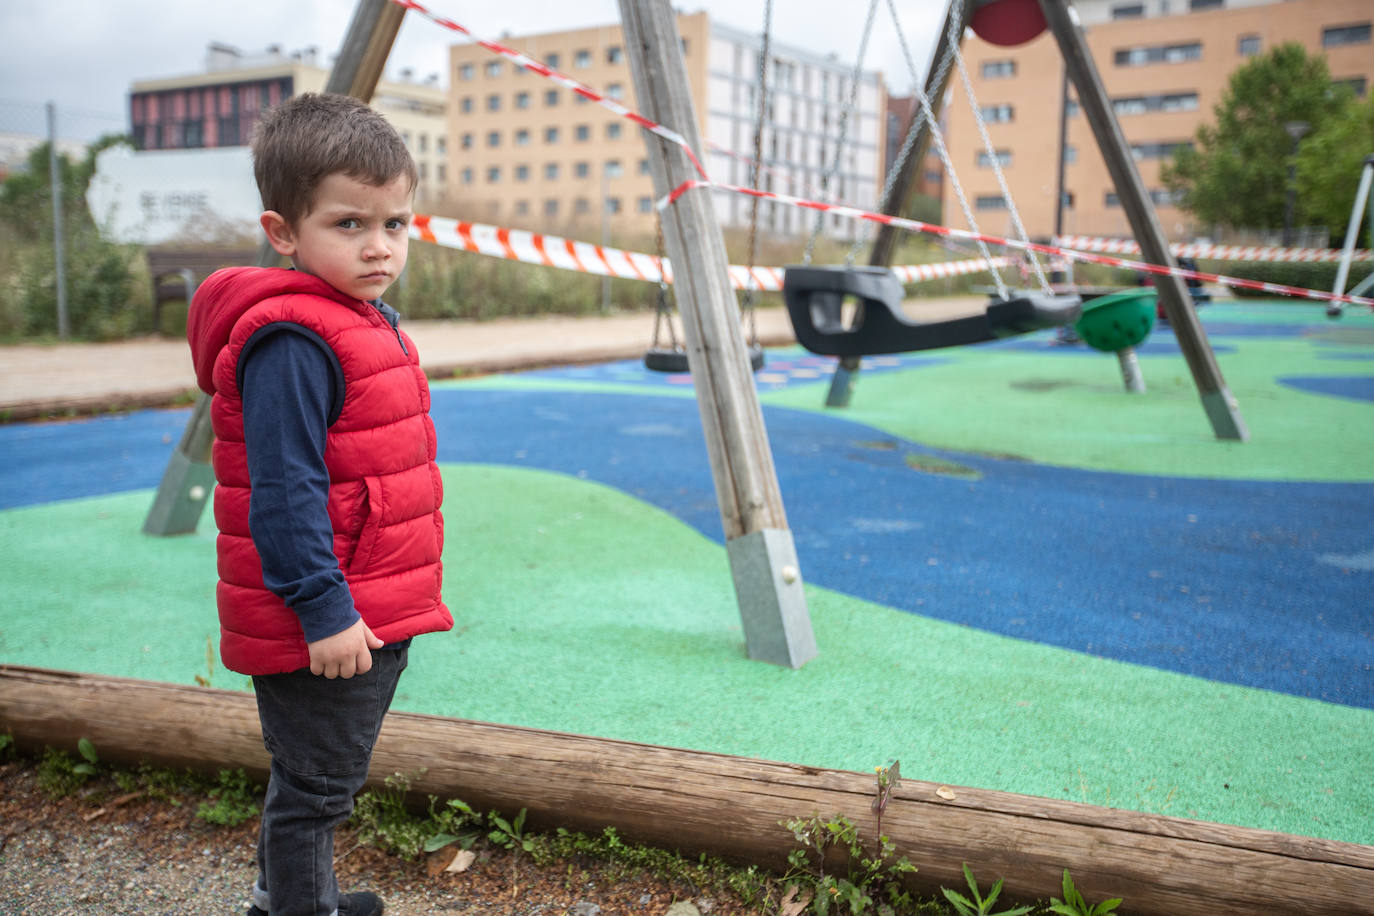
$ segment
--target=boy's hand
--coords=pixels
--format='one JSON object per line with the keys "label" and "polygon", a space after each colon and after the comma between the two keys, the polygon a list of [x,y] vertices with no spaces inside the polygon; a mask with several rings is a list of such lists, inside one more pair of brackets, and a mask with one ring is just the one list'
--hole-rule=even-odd
{"label": "boy's hand", "polygon": [[350,678],[356,674],[365,674],[372,666],[371,649],[381,648],[384,644],[360,618],[355,624],[337,634],[308,644],[311,672],[315,675],[322,675],[327,678]]}

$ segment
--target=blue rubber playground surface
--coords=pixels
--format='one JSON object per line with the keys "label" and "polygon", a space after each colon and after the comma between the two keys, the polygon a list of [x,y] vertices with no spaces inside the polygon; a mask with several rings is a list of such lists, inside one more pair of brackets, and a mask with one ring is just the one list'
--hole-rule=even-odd
{"label": "blue rubber playground surface", "polygon": [[[900,759],[905,776],[1374,844],[1374,318],[1352,314],[1330,323],[1317,306],[1218,302],[1199,313],[1251,435],[1245,444],[1215,439],[1170,330],[1160,326],[1138,352],[1148,392],[1126,394],[1113,356],[1056,343],[1048,333],[983,346],[866,360],[849,409],[822,407],[834,361],[795,349],[772,350],[756,380],[821,655],[798,672],[747,661],[690,377],[649,373],[633,361],[435,383],[432,409],[446,481],[446,597],[458,621],[453,632],[417,640],[397,708],[853,770]],[[214,528],[208,513],[196,535],[156,540],[138,531],[189,410],[158,410],[82,420],[0,426],[0,547],[6,556],[0,661],[247,690],[213,659]]]}

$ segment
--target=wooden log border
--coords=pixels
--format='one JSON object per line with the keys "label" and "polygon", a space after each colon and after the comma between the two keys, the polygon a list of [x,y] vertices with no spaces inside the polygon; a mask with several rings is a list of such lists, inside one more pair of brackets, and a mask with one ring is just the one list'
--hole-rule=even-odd
{"label": "wooden log border", "polygon": [[[1027,901],[1057,895],[1064,867],[1089,899],[1124,896],[1126,913],[1176,916],[1265,913],[1374,914],[1374,847],[908,779],[891,792],[882,829],[918,868],[912,888],[926,893],[962,885],[961,865],[966,861],[985,882],[1005,877],[1008,896]],[[691,854],[703,852],[778,869],[796,842],[782,823],[795,816],[844,814],[858,825],[863,836],[873,837],[876,777],[864,774],[396,711],[389,716],[373,758],[372,782],[399,772],[412,777],[413,791],[464,800],[479,810],[528,811],[531,825],[597,832],[610,825],[629,839]],[[124,678],[0,665],[0,730],[10,733],[20,747],[74,749],[80,737],[91,739],[103,760],[199,769],[241,768],[262,778],[268,764],[250,694]]]}

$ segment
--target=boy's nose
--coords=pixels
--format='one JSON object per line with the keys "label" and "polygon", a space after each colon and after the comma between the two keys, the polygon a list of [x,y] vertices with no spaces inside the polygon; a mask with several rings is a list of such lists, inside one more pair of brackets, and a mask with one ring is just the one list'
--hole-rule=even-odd
{"label": "boy's nose", "polygon": [[390,257],[390,249],[386,242],[384,233],[379,232],[369,234],[365,242],[363,253],[364,258],[371,260]]}

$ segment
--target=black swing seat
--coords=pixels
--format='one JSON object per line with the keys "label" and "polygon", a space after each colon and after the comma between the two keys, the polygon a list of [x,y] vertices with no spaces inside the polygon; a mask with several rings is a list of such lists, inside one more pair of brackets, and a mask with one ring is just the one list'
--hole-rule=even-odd
{"label": "black swing seat", "polygon": [[[893,272],[883,267],[787,267],[784,273],[783,295],[796,338],[803,347],[815,354],[848,357],[927,350],[977,343],[1072,323],[1080,317],[1083,302],[1078,295],[1056,295],[1020,290],[1007,299],[994,299],[984,314],[923,324],[908,320],[902,313],[903,286]],[[846,298],[853,298],[857,304],[852,325],[845,326],[842,311]]]}
{"label": "black swing seat", "polygon": [[[644,364],[647,370],[669,373],[685,373],[690,371],[687,353],[684,349],[660,348],[652,348],[644,354]],[[751,344],[748,349],[752,371],[757,372],[764,366],[765,358],[763,348],[757,344]]]}

